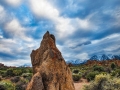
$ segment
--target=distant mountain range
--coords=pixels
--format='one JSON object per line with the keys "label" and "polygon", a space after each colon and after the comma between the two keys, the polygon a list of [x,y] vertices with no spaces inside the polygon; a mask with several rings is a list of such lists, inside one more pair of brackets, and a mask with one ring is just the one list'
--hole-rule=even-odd
{"label": "distant mountain range", "polygon": [[80,59],[65,61],[68,63],[70,63],[74,65],[84,64],[85,63],[89,60],[93,61],[92,60],[102,61],[107,60],[111,60],[115,59],[116,60],[120,60],[120,55],[116,55],[108,54],[110,55],[103,54],[99,54],[101,55],[93,55],[90,59],[86,60],[80,60]]}
{"label": "distant mountain range", "polygon": [[72,63],[70,64],[76,65],[83,64],[88,60],[84,60],[76,59],[77,60],[72,60],[66,61],[67,64]]}
{"label": "distant mountain range", "polygon": [[108,54],[110,55],[101,54],[103,55],[94,55],[88,60],[99,60],[100,61],[105,60],[109,60],[116,59],[120,60],[120,55],[114,55]]}

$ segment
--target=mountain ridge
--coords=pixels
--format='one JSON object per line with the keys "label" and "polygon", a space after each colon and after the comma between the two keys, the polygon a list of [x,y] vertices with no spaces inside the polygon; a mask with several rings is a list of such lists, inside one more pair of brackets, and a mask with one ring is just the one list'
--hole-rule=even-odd
{"label": "mountain ridge", "polygon": [[84,64],[88,61],[92,61],[97,60],[95,61],[100,61],[113,60],[120,60],[120,55],[116,55],[110,54],[106,55],[108,54],[98,54],[91,56],[90,59],[84,60],[79,59],[66,61],[66,63],[70,64],[68,63],[70,63],[74,65]]}

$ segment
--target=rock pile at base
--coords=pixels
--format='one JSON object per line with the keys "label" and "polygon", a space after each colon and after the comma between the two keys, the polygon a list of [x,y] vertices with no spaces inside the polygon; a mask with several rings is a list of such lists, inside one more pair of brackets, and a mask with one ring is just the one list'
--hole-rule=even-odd
{"label": "rock pile at base", "polygon": [[72,77],[72,73],[71,73],[70,69],[65,62],[64,58],[63,58],[61,53],[57,48],[55,43],[55,39],[54,35],[51,34],[47,31],[43,37],[43,41],[42,39],[40,47],[36,50],[33,50],[31,54],[31,59],[33,70],[33,76],[29,84],[28,85],[26,90],[75,90],[73,83]]}

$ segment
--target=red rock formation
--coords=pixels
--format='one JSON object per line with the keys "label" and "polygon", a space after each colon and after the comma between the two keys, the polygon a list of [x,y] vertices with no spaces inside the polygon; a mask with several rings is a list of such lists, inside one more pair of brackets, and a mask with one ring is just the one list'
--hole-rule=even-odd
{"label": "red rock formation", "polygon": [[0,68],[4,67],[4,64],[0,63]]}
{"label": "red rock formation", "polygon": [[75,90],[74,87],[73,83],[72,76],[71,72],[69,68],[65,62],[63,57],[62,57],[61,53],[57,48],[55,44],[55,39],[54,35],[50,34],[49,34],[48,30],[43,37],[43,39],[40,46],[37,50],[33,50],[31,54],[31,60],[33,68],[33,74],[34,74],[31,81],[28,85],[26,90]]}
{"label": "red rock formation", "polygon": [[120,66],[120,60],[114,59],[110,60],[106,60],[102,61],[92,60],[88,60],[86,63],[86,65],[90,66],[97,65],[110,66],[112,62],[113,64],[113,62],[118,66]]}

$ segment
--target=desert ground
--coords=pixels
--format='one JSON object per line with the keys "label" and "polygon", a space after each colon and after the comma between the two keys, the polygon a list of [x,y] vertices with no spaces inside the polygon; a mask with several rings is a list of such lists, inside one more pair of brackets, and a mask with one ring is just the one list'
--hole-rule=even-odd
{"label": "desert ground", "polygon": [[81,81],[77,82],[74,83],[75,89],[76,90],[83,90],[81,89],[85,86],[83,85],[88,85],[89,83],[87,80],[82,78]]}

